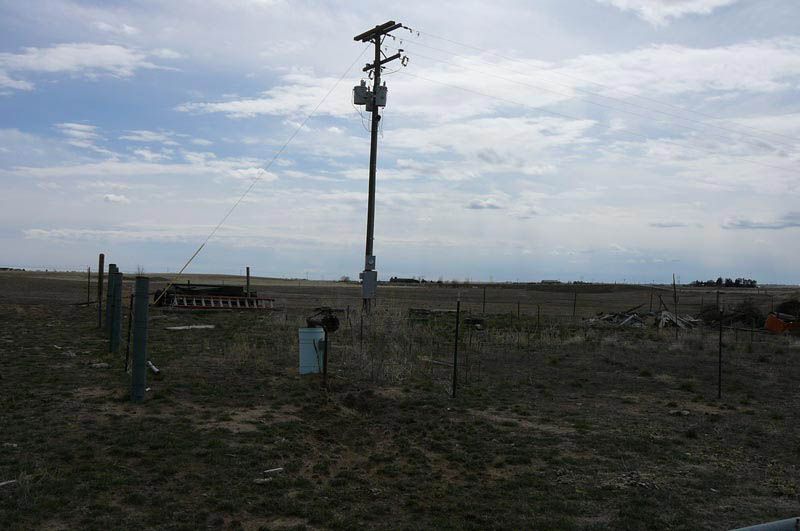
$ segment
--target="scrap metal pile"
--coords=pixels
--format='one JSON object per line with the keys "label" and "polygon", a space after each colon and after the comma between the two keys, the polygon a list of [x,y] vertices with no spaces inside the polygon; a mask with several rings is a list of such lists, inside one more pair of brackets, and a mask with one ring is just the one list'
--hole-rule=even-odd
{"label": "scrap metal pile", "polygon": [[659,328],[672,327],[676,326],[681,329],[690,329],[702,324],[702,320],[689,315],[676,315],[675,313],[665,310],[642,312],[636,312],[644,305],[642,304],[622,312],[608,313],[600,313],[594,318],[588,320],[589,324],[596,327],[601,326],[634,327],[643,328],[647,326],[656,326]]}
{"label": "scrap metal pile", "polygon": [[263,310],[274,309],[274,299],[260,297],[253,291],[248,292],[241,286],[202,284],[195,284],[179,285],[175,284],[168,287],[166,291],[157,289],[154,299],[158,305],[172,308],[229,310],[240,309]]}

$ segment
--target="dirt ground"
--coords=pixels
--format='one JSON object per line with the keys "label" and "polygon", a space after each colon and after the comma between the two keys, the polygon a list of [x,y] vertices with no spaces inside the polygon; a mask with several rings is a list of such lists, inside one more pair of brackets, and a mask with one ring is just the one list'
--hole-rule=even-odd
{"label": "dirt ground", "polygon": [[[151,309],[148,356],[162,371],[148,376],[147,400],[142,404],[130,403],[130,375],[124,371],[125,340],[120,353],[110,355],[106,336],[97,328],[97,307],[75,304],[87,301],[86,278],[77,274],[0,272],[0,527],[11,529],[108,529],[136,527],[174,529],[454,528],[571,529],[728,529],[800,514],[800,340],[744,331],[725,331],[722,399],[717,399],[718,337],[715,329],[685,331],[676,339],[673,331],[586,327],[586,318],[601,310],[618,311],[659,298],[671,305],[671,289],[630,286],[491,286],[487,291],[487,331],[462,330],[460,385],[456,399],[450,397],[451,324],[406,320],[408,307],[452,308],[460,295],[465,313],[483,313],[483,287],[429,286],[380,287],[380,309],[362,325],[357,285],[252,279],[260,295],[276,298],[276,312],[186,312]],[[332,341],[327,387],[318,377],[297,375],[297,329],[315,306],[324,304],[350,310]],[[765,311],[794,292],[787,287],[764,290],[724,290],[723,304],[752,298]],[[694,313],[715,299],[716,291],[682,289],[679,300],[681,313]],[[169,331],[166,326],[213,323],[214,329]],[[237,277],[191,277],[194,283],[211,280],[242,283]]]}

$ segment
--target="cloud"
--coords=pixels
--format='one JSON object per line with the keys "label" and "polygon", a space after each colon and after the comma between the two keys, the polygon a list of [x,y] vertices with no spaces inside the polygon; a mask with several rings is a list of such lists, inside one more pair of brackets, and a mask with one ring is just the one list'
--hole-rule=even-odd
{"label": "cloud", "polygon": [[800,212],[789,212],[776,219],[767,221],[761,220],[755,220],[739,217],[730,218],[725,220],[722,224],[722,229],[737,230],[780,230],[800,227]]}
{"label": "cloud", "polygon": [[652,222],[648,224],[650,227],[659,228],[679,228],[691,226],[687,223],[678,221],[662,221],[660,222]]}
{"label": "cloud", "polygon": [[[718,91],[768,93],[797,87],[797,79],[800,75],[800,38],[791,36],[759,40],[751,40],[724,46],[696,48],[673,44],[658,44],[621,53],[584,55],[567,61],[551,70],[555,74],[568,76],[572,84],[583,85],[590,91],[621,97],[621,92],[661,96],[689,93],[707,93],[719,96]],[[598,89],[594,82],[609,87]]]}
{"label": "cloud", "polygon": [[260,181],[273,181],[279,178],[273,173],[264,171],[259,160],[243,158],[232,158],[218,159],[211,153],[184,152],[183,156],[186,162],[162,163],[155,160],[120,160],[116,158],[95,162],[46,166],[18,166],[7,172],[12,175],[46,179],[79,177],[100,179],[94,183],[108,184],[110,179],[161,177],[166,176],[192,178],[202,177],[214,179],[223,178],[242,180],[249,180],[259,176]]}
{"label": "cloud", "polygon": [[98,128],[93,125],[81,123],[65,122],[67,123],[60,123],[55,126],[67,139],[67,144],[76,147],[84,149],[88,149],[104,155],[113,155],[113,153],[105,148],[99,147],[96,143],[105,139],[97,132]]}
{"label": "cloud", "polygon": [[147,60],[149,55],[158,56],[158,51],[149,54],[140,50],[112,44],[80,43],[66,43],[45,48],[31,47],[23,48],[21,53],[0,53],[0,86],[22,90],[32,90],[33,84],[27,81],[15,80],[8,77],[8,72],[21,72],[50,74],[65,73],[92,78],[104,75],[121,78],[131,77],[138,69],[165,69]]}
{"label": "cloud", "polygon": [[691,14],[706,15],[718,8],[734,4],[739,0],[596,0],[601,3],[613,6],[623,11],[633,11],[641,18],[654,26],[666,26],[671,19],[677,19]]}
{"label": "cloud", "polygon": [[0,69],[0,88],[27,91],[33,90],[34,86],[32,83],[22,80],[14,79],[10,77],[7,73]]}
{"label": "cloud", "polygon": [[128,204],[131,202],[127,197],[123,195],[113,194],[106,194],[102,197],[105,202],[119,204]]}
{"label": "cloud", "polygon": [[169,159],[170,157],[169,152],[165,152],[157,153],[147,149],[139,149],[132,151],[136,156],[148,162],[155,162]]}
{"label": "cloud", "polygon": [[56,128],[64,135],[73,140],[80,141],[93,141],[99,139],[100,135],[96,132],[98,127],[89,124],[67,122],[56,124]]}
{"label": "cloud", "polygon": [[124,23],[117,25],[101,21],[95,21],[94,26],[98,29],[105,32],[130,36],[138,35],[141,31],[137,28]]}
{"label": "cloud", "polygon": [[[320,77],[305,73],[292,73],[282,76],[283,83],[265,91],[257,98],[234,99],[229,101],[209,102],[187,102],[175,107],[178,111],[197,114],[222,113],[232,118],[247,118],[263,115],[289,116],[295,114],[309,114],[324,96],[337,82],[337,78],[327,77]],[[352,108],[349,104],[351,87],[339,82],[334,93],[330,96],[317,113],[338,116],[344,116],[352,113]]]}
{"label": "cloud", "polygon": [[469,209],[478,210],[496,210],[504,208],[498,204],[493,198],[488,198],[486,199],[475,199],[471,201],[467,204],[465,208]]}
{"label": "cloud", "polygon": [[119,137],[119,139],[133,142],[152,143],[162,143],[166,145],[178,145],[178,143],[173,140],[174,133],[162,131],[138,130],[129,130],[126,134]]}
{"label": "cloud", "polygon": [[161,48],[150,51],[150,55],[158,58],[170,60],[171,59],[180,59],[184,57],[184,55],[174,50],[167,48]]}

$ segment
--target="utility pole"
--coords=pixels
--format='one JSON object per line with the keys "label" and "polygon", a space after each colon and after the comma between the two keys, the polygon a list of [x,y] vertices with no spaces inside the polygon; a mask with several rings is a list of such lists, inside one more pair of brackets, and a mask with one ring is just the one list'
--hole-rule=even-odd
{"label": "utility pole", "polygon": [[[372,113],[371,122],[371,137],[370,152],[368,208],[365,259],[364,271],[360,275],[362,286],[363,308],[369,312],[371,301],[375,296],[377,284],[377,274],[375,257],[373,253],[377,152],[377,144],[380,118],[379,108],[386,106],[387,90],[385,84],[381,86],[381,72],[385,64],[401,58],[402,50],[388,58],[381,50],[384,38],[391,32],[404,26],[394,21],[388,21],[354,37],[354,41],[371,42],[374,46],[374,62],[363,67],[363,72],[370,72],[373,83],[372,90],[368,88],[363,80],[353,91],[353,104],[358,105],[365,105],[367,111]],[[404,56],[401,61],[404,67],[408,61]]]}

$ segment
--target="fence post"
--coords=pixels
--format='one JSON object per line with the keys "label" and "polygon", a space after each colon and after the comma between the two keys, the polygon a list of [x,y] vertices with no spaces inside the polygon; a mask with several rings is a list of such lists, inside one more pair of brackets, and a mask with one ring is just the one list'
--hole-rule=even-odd
{"label": "fence post", "polygon": [[576,316],[577,296],[577,291],[574,292],[573,307],[572,317],[573,323],[574,323]]}
{"label": "fence post", "polygon": [[104,259],[105,257],[103,253],[99,253],[98,272],[98,288],[97,292],[98,312],[98,328],[102,328],[102,316],[103,300],[104,264]]}
{"label": "fence post", "polygon": [[676,278],[673,272],[673,295],[675,314],[675,321],[676,319],[675,328],[675,336],[676,340],[678,339],[680,326],[679,325],[679,319],[680,321],[678,306],[678,298],[676,284]]}
{"label": "fence post", "polygon": [[108,277],[106,291],[107,291],[106,298],[105,324],[104,327],[106,332],[110,333],[111,315],[111,307],[114,290],[113,283],[116,278],[112,275],[118,271],[116,264],[109,264],[108,269]]}
{"label": "fence post", "polygon": [[87,305],[91,303],[91,267],[87,265]]}
{"label": "fence post", "polygon": [[537,304],[537,332],[540,339],[541,337],[541,305]]}
{"label": "fence post", "polygon": [[460,320],[460,295],[457,301],[456,315],[455,332],[453,363],[452,390],[452,398],[456,398],[457,386],[458,355],[459,328]]}
{"label": "fence post", "polygon": [[123,273],[117,272],[112,274],[113,280],[113,292],[111,306],[111,312],[109,328],[110,335],[109,348],[109,352],[118,353],[121,336],[122,299]]}
{"label": "fence post", "polygon": [[146,385],[146,373],[148,321],[149,292],[149,278],[144,276],[136,276],[134,304],[135,304],[134,317],[133,351],[132,364],[132,377],[131,398],[133,402],[140,402],[144,400]]}
{"label": "fence post", "polygon": [[130,353],[131,334],[133,325],[133,315],[134,297],[134,293],[131,293],[129,299],[128,325],[127,329],[126,344],[125,360],[124,367],[125,372],[127,372],[129,363]]}
{"label": "fence post", "polygon": [[[719,313],[719,343],[718,366],[718,398],[721,398],[722,394],[721,392],[722,378],[722,365],[723,343],[723,326],[722,322],[723,318],[723,313],[720,309]],[[719,309],[720,307],[720,295],[718,290],[717,295],[717,305]]]}
{"label": "fence post", "polygon": [[250,267],[246,265],[246,296],[249,297],[250,295]]}

